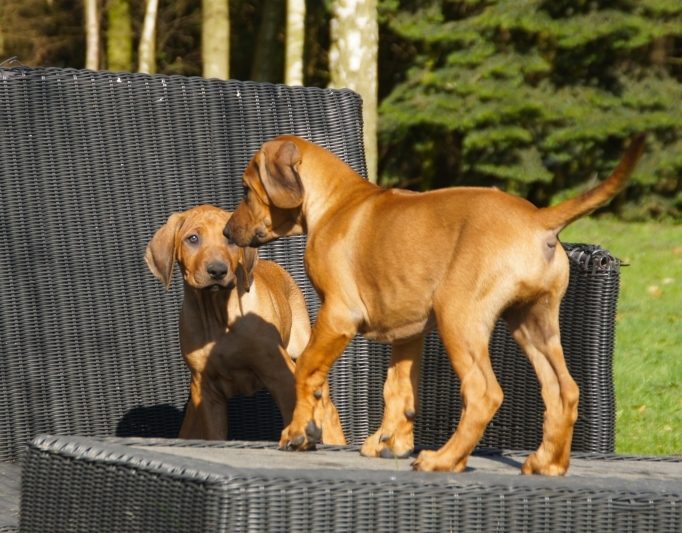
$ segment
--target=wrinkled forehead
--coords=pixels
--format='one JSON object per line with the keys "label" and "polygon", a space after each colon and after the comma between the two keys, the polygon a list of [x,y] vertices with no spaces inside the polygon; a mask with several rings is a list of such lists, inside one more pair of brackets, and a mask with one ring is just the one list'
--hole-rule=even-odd
{"label": "wrinkled forehead", "polygon": [[224,211],[220,209],[208,206],[202,208],[195,208],[186,212],[185,219],[180,229],[180,233],[185,233],[199,230],[205,234],[216,233],[222,235],[223,228],[231,216],[231,212]]}

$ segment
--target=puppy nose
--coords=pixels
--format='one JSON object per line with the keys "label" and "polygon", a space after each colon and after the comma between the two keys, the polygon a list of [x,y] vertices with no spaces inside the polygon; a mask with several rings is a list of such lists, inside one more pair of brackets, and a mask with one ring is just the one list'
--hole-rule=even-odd
{"label": "puppy nose", "polygon": [[216,261],[210,263],[207,267],[207,271],[211,278],[215,280],[220,280],[224,278],[227,274],[228,268],[226,264],[222,262]]}

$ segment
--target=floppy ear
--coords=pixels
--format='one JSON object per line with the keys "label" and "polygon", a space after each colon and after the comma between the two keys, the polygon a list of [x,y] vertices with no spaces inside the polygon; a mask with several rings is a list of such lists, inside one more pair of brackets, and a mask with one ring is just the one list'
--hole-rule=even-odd
{"label": "floppy ear", "polygon": [[165,225],[158,230],[147,246],[144,258],[150,270],[164,285],[167,291],[171,283],[173,270],[176,258],[175,241],[177,232],[184,219],[181,213],[175,213],[169,217]]}
{"label": "floppy ear", "polygon": [[261,180],[269,198],[276,207],[287,209],[298,207],[303,202],[303,186],[298,171],[298,167],[301,160],[301,154],[297,145],[292,141],[284,141],[275,152],[271,143],[266,143],[262,150],[262,163],[259,167]]}
{"label": "floppy ear", "polygon": [[242,265],[242,279],[243,287],[246,292],[250,292],[251,281],[255,267],[256,267],[259,258],[257,249],[250,247],[241,248],[240,259],[239,263]]}

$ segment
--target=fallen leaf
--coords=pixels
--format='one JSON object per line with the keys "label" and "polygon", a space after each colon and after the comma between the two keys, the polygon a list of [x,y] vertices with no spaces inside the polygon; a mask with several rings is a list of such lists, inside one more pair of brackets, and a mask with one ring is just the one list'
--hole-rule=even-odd
{"label": "fallen leaf", "polygon": [[640,412],[640,413],[645,411],[647,407],[646,405],[641,405],[638,409],[637,407],[637,411]]}
{"label": "fallen leaf", "polygon": [[673,249],[673,253],[677,255],[682,255],[682,246],[675,246]]}
{"label": "fallen leaf", "polygon": [[669,432],[673,430],[673,428],[671,426],[667,425],[660,431],[660,433]]}
{"label": "fallen leaf", "polygon": [[653,286],[648,286],[646,290],[650,295],[654,297],[658,297],[662,295],[662,291],[660,290],[658,286],[652,285]]}
{"label": "fallen leaf", "polygon": [[663,284],[670,284],[674,282],[676,280],[673,278],[667,277],[669,278],[664,278],[662,281]]}

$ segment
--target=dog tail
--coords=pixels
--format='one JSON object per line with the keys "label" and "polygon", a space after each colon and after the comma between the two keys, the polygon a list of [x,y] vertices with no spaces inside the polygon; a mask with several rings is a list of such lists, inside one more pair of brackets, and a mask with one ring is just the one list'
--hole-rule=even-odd
{"label": "dog tail", "polygon": [[626,153],[616,168],[609,177],[596,187],[578,196],[553,207],[543,208],[537,212],[544,227],[554,231],[558,234],[562,229],[574,221],[590,213],[607,203],[619,193],[625,186],[641,157],[645,147],[646,134],[640,133],[632,138]]}

